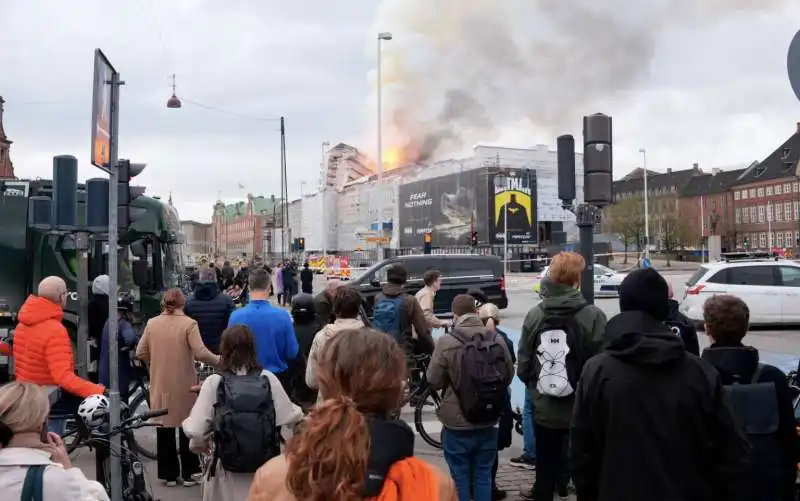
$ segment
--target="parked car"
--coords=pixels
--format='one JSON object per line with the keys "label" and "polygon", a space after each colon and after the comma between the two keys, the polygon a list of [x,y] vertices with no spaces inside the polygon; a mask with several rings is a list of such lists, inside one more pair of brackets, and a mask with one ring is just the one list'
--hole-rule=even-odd
{"label": "parked car", "polygon": [[371,316],[375,297],[386,282],[386,273],[390,266],[397,264],[403,265],[409,273],[409,279],[405,289],[412,295],[423,287],[423,274],[432,268],[442,272],[442,286],[435,299],[434,312],[437,316],[450,316],[453,298],[457,295],[464,293],[471,289],[481,289],[489,301],[502,309],[507,308],[508,304],[502,260],[495,256],[450,254],[436,254],[434,255],[415,255],[399,256],[385,260],[369,268],[360,276],[351,281],[348,286],[356,288],[365,300],[366,313]]}
{"label": "parked car", "polygon": [[700,326],[703,322],[703,307],[705,300],[716,294],[732,294],[742,299],[750,307],[750,325],[779,325],[783,324],[800,325],[800,264],[783,258],[770,256],[766,253],[732,253],[723,254],[719,262],[703,264],[687,281],[680,309],[688,318]]}
{"label": "parked car", "polygon": [[[604,297],[617,297],[619,293],[619,286],[628,274],[619,272],[600,264],[594,264],[593,268],[594,274],[594,295],[599,298]],[[544,268],[538,277],[538,281],[534,285],[534,292],[541,293],[541,280],[548,276],[549,270],[549,266]]]}

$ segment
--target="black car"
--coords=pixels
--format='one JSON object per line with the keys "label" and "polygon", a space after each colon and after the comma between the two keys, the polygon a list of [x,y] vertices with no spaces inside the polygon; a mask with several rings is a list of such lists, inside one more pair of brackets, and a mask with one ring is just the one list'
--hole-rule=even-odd
{"label": "black car", "polygon": [[371,267],[360,276],[349,282],[348,286],[356,288],[365,300],[366,313],[371,316],[375,297],[386,282],[386,273],[390,266],[401,263],[408,271],[409,279],[406,285],[407,292],[413,295],[423,287],[423,276],[426,271],[436,269],[442,273],[442,285],[435,298],[434,313],[438,316],[448,316],[451,312],[452,301],[456,295],[466,293],[471,289],[481,289],[489,301],[504,310],[508,305],[502,261],[496,256],[451,254],[437,254],[435,255],[414,255],[400,256],[385,260]]}

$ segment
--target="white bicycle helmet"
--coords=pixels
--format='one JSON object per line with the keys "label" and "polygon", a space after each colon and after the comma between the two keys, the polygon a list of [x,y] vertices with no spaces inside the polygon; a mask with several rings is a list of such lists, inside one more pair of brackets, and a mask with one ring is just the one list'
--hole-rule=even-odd
{"label": "white bicycle helmet", "polygon": [[110,408],[110,402],[104,395],[96,394],[85,398],[78,407],[78,415],[84,422],[88,428],[95,428],[103,425]]}

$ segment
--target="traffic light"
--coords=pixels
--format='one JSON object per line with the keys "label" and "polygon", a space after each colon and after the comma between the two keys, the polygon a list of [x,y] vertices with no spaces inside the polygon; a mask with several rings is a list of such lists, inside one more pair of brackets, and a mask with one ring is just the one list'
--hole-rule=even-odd
{"label": "traffic light", "polygon": [[[584,147],[583,151],[584,167],[584,202],[602,208],[612,203],[612,183],[613,167],[612,144],[612,118],[600,113],[584,117],[583,124]],[[564,141],[564,147],[568,146],[568,141]]]}
{"label": "traffic light", "polygon": [[134,200],[144,193],[144,189],[130,186],[130,180],[141,173],[147,164],[139,163],[132,163],[128,160],[123,159],[118,162],[116,166],[118,174],[117,193],[117,218],[118,230],[120,235],[133,230],[134,223],[140,219],[145,215],[146,209],[132,207],[131,204]]}
{"label": "traffic light", "polygon": [[303,237],[299,237],[301,238],[298,238],[298,246],[297,244],[298,251],[303,252],[305,249],[305,242]]}
{"label": "traffic light", "polygon": [[478,246],[478,232],[476,231],[472,231],[470,237],[470,244],[473,248]]}
{"label": "traffic light", "polygon": [[426,254],[431,254],[432,248],[432,238],[431,233],[425,233],[424,236],[424,248],[423,253]]}

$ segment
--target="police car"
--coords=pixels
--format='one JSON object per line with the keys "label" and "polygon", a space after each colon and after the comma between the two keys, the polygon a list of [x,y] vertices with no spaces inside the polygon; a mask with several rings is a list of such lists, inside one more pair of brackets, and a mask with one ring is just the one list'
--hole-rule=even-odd
{"label": "police car", "polygon": [[[598,264],[594,264],[593,268],[594,274],[594,283],[595,297],[617,297],[619,293],[619,287],[627,274],[618,272],[608,267]],[[534,292],[541,293],[541,281],[549,275],[549,266],[544,268],[538,277],[538,281],[534,285]]]}
{"label": "police car", "polygon": [[690,278],[687,282],[680,309],[689,319],[698,324],[703,323],[703,305],[708,298],[716,294],[730,294],[740,297],[750,307],[750,325],[779,325],[783,324],[800,325],[800,263],[778,257],[774,257],[765,252],[740,252],[738,253],[724,253],[718,262],[703,264]]}

